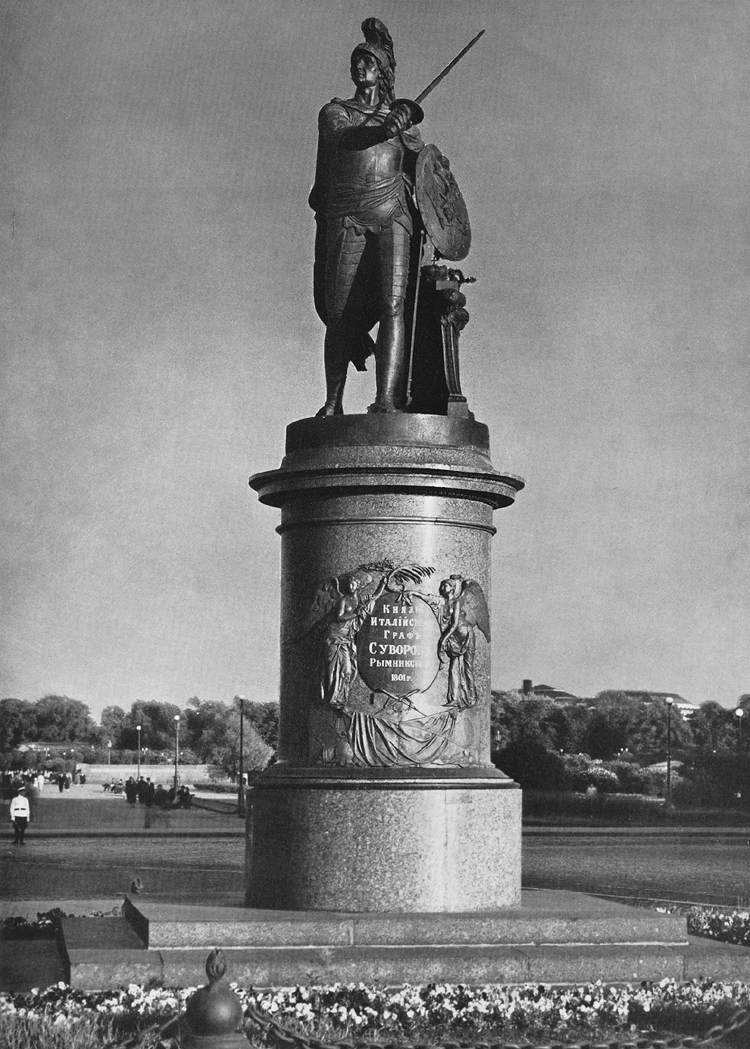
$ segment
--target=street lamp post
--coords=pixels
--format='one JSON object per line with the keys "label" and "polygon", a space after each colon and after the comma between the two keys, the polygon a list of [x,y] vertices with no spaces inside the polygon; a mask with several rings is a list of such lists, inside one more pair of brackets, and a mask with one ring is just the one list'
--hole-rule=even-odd
{"label": "street lamp post", "polygon": [[741,749],[742,743],[742,727],[744,714],[745,712],[743,708],[739,707],[735,711],[735,715],[737,719],[738,730],[737,743],[737,747],[738,753]]}
{"label": "street lamp post", "polygon": [[667,760],[666,783],[666,803],[667,807],[671,806],[671,724],[672,706],[674,701],[672,697],[666,697],[667,709]]}
{"label": "street lamp post", "polygon": [[245,695],[239,695],[234,698],[239,702],[240,722],[239,752],[238,773],[238,815],[242,818],[245,814],[244,768],[244,709]]}
{"label": "street lamp post", "polygon": [[177,791],[178,785],[178,769],[179,747],[179,732],[180,714],[174,715],[175,731],[174,771],[174,790]]}
{"label": "street lamp post", "polygon": [[137,735],[137,744],[138,748],[137,761],[137,777],[140,781],[141,771],[141,724],[136,725]]}

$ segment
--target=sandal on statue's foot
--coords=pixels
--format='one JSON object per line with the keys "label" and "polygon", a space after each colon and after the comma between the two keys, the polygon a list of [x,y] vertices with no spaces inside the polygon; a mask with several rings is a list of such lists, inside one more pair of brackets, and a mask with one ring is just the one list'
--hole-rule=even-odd
{"label": "sandal on statue's foot", "polygon": [[396,406],[394,402],[390,401],[376,401],[368,407],[367,412],[373,414],[389,414],[401,412],[401,409]]}
{"label": "sandal on statue's foot", "polygon": [[331,417],[335,415],[343,415],[343,409],[341,403],[329,402],[327,401],[319,411],[317,412],[315,417]]}

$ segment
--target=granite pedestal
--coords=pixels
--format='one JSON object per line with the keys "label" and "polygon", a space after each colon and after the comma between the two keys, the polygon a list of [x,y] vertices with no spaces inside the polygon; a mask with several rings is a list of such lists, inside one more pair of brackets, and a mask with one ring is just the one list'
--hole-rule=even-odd
{"label": "granite pedestal", "polygon": [[[510,506],[524,482],[492,467],[487,428],[470,418],[399,414],[305,419],[289,425],[282,467],[250,478],[261,502],[281,509],[281,674],[279,764],[256,779],[249,796],[246,902],[251,907],[372,912],[467,911],[515,907],[520,901],[521,802],[519,786],[491,765],[489,719],[491,673],[489,636],[490,556],[494,509]],[[451,643],[439,649],[453,619],[460,624]]]}
{"label": "granite pedestal", "polygon": [[415,770],[409,773],[393,770],[280,770],[265,775],[252,792],[250,826],[247,841],[248,905],[257,908],[402,912],[425,911],[442,912],[494,910],[520,904],[520,789],[497,770]]}
{"label": "granite pedestal", "polygon": [[271,987],[362,981],[381,986],[448,982],[472,985],[538,983],[562,985],[590,982],[626,983],[664,979],[750,979],[750,950],[687,937],[685,917],[615,904],[578,893],[525,889],[520,906],[497,912],[442,914],[354,914],[342,912],[258,910],[237,906],[199,906],[126,898],[122,918],[62,919],[66,976],[73,986],[90,990],[151,981],[170,987],[201,984],[209,950],[221,945],[227,960],[228,978],[246,986]]}

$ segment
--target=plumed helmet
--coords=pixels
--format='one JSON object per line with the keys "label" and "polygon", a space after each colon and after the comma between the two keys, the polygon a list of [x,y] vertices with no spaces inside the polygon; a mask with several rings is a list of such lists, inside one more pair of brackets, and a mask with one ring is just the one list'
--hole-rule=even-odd
{"label": "plumed helmet", "polygon": [[387,28],[379,19],[372,17],[364,20],[361,27],[365,40],[354,48],[352,57],[358,52],[364,52],[370,55],[376,60],[381,76],[381,80],[385,89],[384,93],[388,96],[385,100],[391,104],[394,100],[395,71],[396,63],[393,47],[393,41]]}

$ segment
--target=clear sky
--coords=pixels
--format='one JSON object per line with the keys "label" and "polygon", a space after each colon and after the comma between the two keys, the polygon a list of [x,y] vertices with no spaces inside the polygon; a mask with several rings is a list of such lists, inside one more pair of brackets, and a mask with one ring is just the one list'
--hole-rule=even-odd
{"label": "clear sky", "polygon": [[[749,74],[750,7],[745,0],[381,1],[377,7],[327,0],[65,0],[3,0],[2,11],[2,256],[7,275],[2,313],[2,647],[0,695],[31,699],[56,691],[101,708],[142,699],[277,699],[279,518],[247,489],[248,474],[280,464],[286,423],[313,414],[323,400],[322,333],[311,299],[313,223],[306,201],[314,170],[317,109],[335,95],[349,95],[348,60],[364,16],[380,16],[395,38],[398,95],[414,96],[480,27],[485,36],[427,102],[423,136],[447,153],[468,205],[475,240],[464,270],[479,279],[469,290],[471,321],[462,338],[462,379],[476,417],[490,426],[494,464],[528,481],[514,508],[497,513],[493,557],[493,684],[516,688],[525,676],[587,696],[606,688],[645,688],[731,705],[749,690],[750,362]],[[362,412],[373,392],[371,372],[352,381],[346,408]]]}

